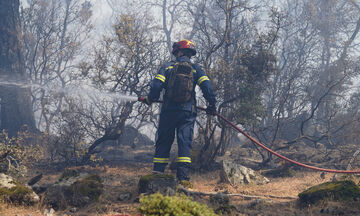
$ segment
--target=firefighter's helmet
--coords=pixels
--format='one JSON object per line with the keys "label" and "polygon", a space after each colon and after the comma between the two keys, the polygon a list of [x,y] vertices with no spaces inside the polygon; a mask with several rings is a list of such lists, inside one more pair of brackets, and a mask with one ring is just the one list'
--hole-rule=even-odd
{"label": "firefighter's helmet", "polygon": [[195,44],[192,41],[188,40],[181,40],[183,41],[175,42],[173,45],[172,54],[176,55],[177,52],[182,49],[186,49],[190,51],[191,56],[197,55],[196,54]]}

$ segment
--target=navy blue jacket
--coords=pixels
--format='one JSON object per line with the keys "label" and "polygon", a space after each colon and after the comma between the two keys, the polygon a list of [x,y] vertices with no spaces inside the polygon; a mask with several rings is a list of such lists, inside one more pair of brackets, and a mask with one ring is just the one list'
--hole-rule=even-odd
{"label": "navy blue jacket", "polygon": [[[192,98],[187,102],[183,103],[179,103],[172,101],[168,99],[166,91],[164,97],[164,103],[162,107],[162,112],[167,111],[174,110],[178,110],[176,111],[182,110],[191,111],[196,113],[196,103],[195,90],[196,84],[199,85],[202,91],[203,95],[210,105],[216,105],[216,97],[212,87],[212,85],[209,79],[203,70],[196,64],[192,64],[194,71],[194,86],[192,94]],[[152,81],[150,85],[150,91],[147,97],[151,101],[155,101],[159,99],[161,91],[166,87],[166,81],[169,77],[169,70],[172,69],[175,62],[171,61],[166,63],[161,67],[156,76]],[[188,57],[183,56],[177,58],[176,62],[181,62],[186,61],[192,63]]]}

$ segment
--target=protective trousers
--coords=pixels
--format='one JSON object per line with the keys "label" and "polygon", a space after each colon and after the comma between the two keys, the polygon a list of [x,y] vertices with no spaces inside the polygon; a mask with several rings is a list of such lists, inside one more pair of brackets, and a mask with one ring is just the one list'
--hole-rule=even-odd
{"label": "protective trousers", "polygon": [[189,171],[191,160],[190,156],[190,152],[192,147],[193,138],[194,124],[196,118],[196,114],[192,112],[188,111],[165,111],[160,114],[160,118],[155,149],[154,164],[154,171],[164,172],[166,166],[169,162],[170,150],[175,137],[175,131],[176,129],[178,148],[178,156],[176,160],[177,164],[177,180],[189,180]]}

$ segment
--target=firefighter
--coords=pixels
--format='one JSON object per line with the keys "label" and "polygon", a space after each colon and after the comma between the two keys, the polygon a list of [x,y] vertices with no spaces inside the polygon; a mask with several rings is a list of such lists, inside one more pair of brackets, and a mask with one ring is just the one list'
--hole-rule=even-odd
{"label": "firefighter", "polygon": [[171,147],[175,137],[175,131],[177,136],[178,150],[178,157],[176,158],[177,166],[177,172],[176,176],[178,181],[189,181],[189,170],[191,161],[190,152],[192,147],[194,126],[197,113],[196,106],[196,101],[195,88],[197,84],[202,91],[204,98],[208,101],[207,114],[215,115],[216,111],[216,98],[209,78],[201,68],[196,64],[191,63],[191,57],[196,56],[196,51],[194,43],[189,40],[182,40],[173,44],[172,54],[176,57],[176,60],[165,63],[160,69],[155,77],[150,84],[150,93],[141,101],[149,105],[158,100],[163,89],[165,89],[163,98],[164,102],[161,109],[159,124],[157,134],[155,149],[155,153],[153,161],[154,165],[153,169],[154,173],[163,173],[167,164],[169,163],[169,158]]}

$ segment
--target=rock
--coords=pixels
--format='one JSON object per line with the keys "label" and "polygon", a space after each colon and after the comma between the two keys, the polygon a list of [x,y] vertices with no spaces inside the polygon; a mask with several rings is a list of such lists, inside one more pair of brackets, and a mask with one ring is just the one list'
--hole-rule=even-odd
{"label": "rock", "polygon": [[166,174],[149,174],[151,175],[146,175],[141,177],[138,185],[139,193],[152,194],[158,192],[159,192],[164,195],[172,195],[176,190],[176,180],[174,176]]}
{"label": "rock", "polygon": [[326,177],[326,173],[324,172],[323,171],[320,175],[321,180],[322,179],[325,179]]}
{"label": "rock", "polygon": [[126,192],[118,194],[117,199],[119,201],[124,202],[122,201],[127,201],[131,199],[132,195],[130,192]]}
{"label": "rock", "polygon": [[48,205],[57,210],[61,209],[65,209],[67,206],[67,201],[68,203],[67,197],[69,193],[68,194],[68,189],[69,185],[64,185],[54,184],[47,189],[44,195],[44,202],[47,206]]}
{"label": "rock", "polygon": [[226,182],[231,184],[232,186],[236,186],[246,184],[265,184],[269,182],[269,179],[261,175],[257,172],[251,169],[241,165],[228,161],[222,160],[221,165],[220,178],[222,182]]}
{"label": "rock", "polygon": [[11,188],[17,186],[13,183],[14,181],[12,177],[7,175],[3,173],[0,173],[0,187]]}
{"label": "rock", "polygon": [[229,196],[221,192],[216,193],[218,194],[212,195],[210,197],[210,201],[212,204],[221,205],[228,205],[230,201]]}
{"label": "rock", "polygon": [[154,143],[150,138],[145,135],[141,133],[135,128],[129,125],[124,127],[123,132],[119,138],[119,143],[122,145],[126,145],[136,147],[136,146],[147,145],[153,145]]}
{"label": "rock", "polygon": [[56,210],[63,210],[69,206],[78,207],[83,207],[93,202],[97,201],[99,197],[103,191],[103,185],[101,179],[98,175],[90,175],[86,173],[72,173],[76,176],[68,176],[69,173],[64,172],[63,176],[54,184],[49,187],[46,191],[44,195],[44,203],[47,204]]}
{"label": "rock", "polygon": [[31,186],[20,184],[22,183],[16,183],[16,182],[12,177],[2,173],[0,173],[0,195],[3,200],[8,202],[20,204],[32,205],[38,203],[40,200],[39,196],[29,187]]}
{"label": "rock", "polygon": [[252,201],[247,204],[247,208],[251,209],[255,209],[256,207],[257,206],[265,203],[266,201],[262,199],[256,199]]}
{"label": "rock", "polygon": [[294,177],[296,174],[296,172],[291,165],[292,164],[286,163],[273,169],[268,170],[262,173],[265,176],[275,178],[279,178]]}
{"label": "rock", "polygon": [[145,135],[141,133],[135,128],[131,126],[125,126],[124,131],[121,135],[119,139],[119,142],[123,145],[128,145],[134,147],[141,145],[154,145],[154,143],[150,138]]}
{"label": "rock", "polygon": [[220,192],[216,193],[218,194],[212,195],[210,197],[210,202],[213,209],[214,207],[216,213],[220,215],[235,215],[234,212],[235,211],[236,213],[236,207],[232,205],[230,205],[230,200],[228,195],[224,193]]}
{"label": "rock", "polygon": [[313,204],[321,200],[331,200],[335,201],[350,200],[356,200],[360,198],[360,188],[354,182],[349,180],[343,181],[328,182],[318,185],[312,187],[302,192],[298,195],[300,199],[301,203],[307,204],[309,203]]}
{"label": "rock", "polygon": [[238,215],[237,213],[238,211],[234,205],[222,205],[218,207],[215,211],[215,213],[216,213],[220,215]]}
{"label": "rock", "polygon": [[55,216],[55,210],[52,208],[48,209],[45,209],[43,213],[43,215],[48,216]]}
{"label": "rock", "polygon": [[135,128],[131,126],[127,125],[123,129],[118,139],[114,141],[106,141],[99,145],[97,148],[101,149],[106,146],[112,146],[118,148],[120,145],[125,146],[130,146],[135,148],[137,146],[149,146],[154,144],[154,143],[150,138],[145,135],[141,133]]}
{"label": "rock", "polygon": [[40,184],[35,184],[31,186],[31,187],[36,194],[40,194],[46,191],[47,189],[47,188],[51,186],[51,184],[44,184],[38,185]]}
{"label": "rock", "polygon": [[[357,177],[353,174],[344,174],[336,173],[336,175],[335,173],[331,179],[333,182],[340,181],[348,180],[353,181],[356,183],[359,180],[358,177]],[[360,184],[360,181],[359,182]]]}
{"label": "rock", "polygon": [[69,213],[73,213],[72,214],[76,213],[78,209],[76,207],[72,207],[74,208],[69,209]]}

